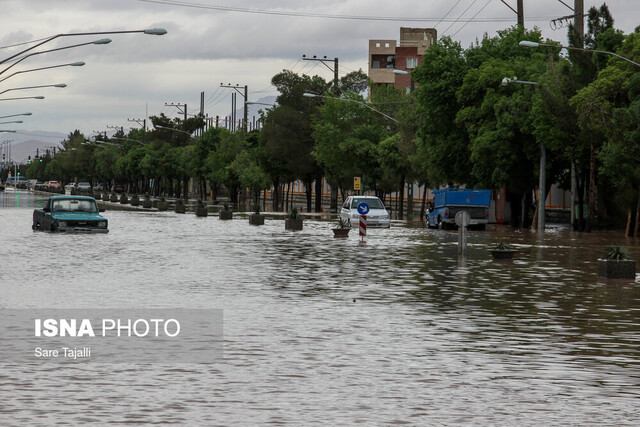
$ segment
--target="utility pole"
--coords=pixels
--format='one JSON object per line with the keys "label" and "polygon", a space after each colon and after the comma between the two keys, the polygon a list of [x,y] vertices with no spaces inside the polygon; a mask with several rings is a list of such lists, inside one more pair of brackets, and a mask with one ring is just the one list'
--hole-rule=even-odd
{"label": "utility pole", "polygon": [[[339,60],[337,57],[332,60],[328,59],[327,56],[323,56],[323,58],[319,58],[315,55],[309,59],[306,55],[302,55],[302,60],[314,61],[318,61],[334,73],[334,92],[336,96],[340,94],[339,81]],[[331,187],[330,204],[330,213],[336,213],[338,208],[338,188],[333,186]],[[315,187],[316,195],[316,211],[319,213],[322,196],[321,192],[322,190],[322,183],[320,178],[317,178]],[[329,64],[333,61],[333,69]]]}
{"label": "utility pole", "polygon": [[127,121],[130,122],[134,122],[143,127],[141,128],[146,131],[146,119],[133,119],[127,118]]}
{"label": "utility pole", "polygon": [[[221,83],[219,87],[234,89],[238,93],[244,97],[244,106],[243,110],[244,116],[243,128],[245,133],[249,130],[247,125],[248,121],[248,107],[247,103],[248,99],[248,86],[244,84],[244,93],[240,91],[241,86],[237,84],[232,86],[231,84],[225,85]],[[235,118],[235,104],[233,108],[233,114]],[[235,127],[235,121],[234,124]]]}
{"label": "utility pole", "polygon": [[519,27],[524,29],[524,5],[523,7],[524,0],[517,0],[517,10],[515,9],[504,0],[500,0],[504,4],[515,13],[516,13],[517,17],[517,23]]}
{"label": "utility pole", "polygon": [[584,0],[574,0],[574,26],[580,37],[580,47],[584,47]]}
{"label": "utility pole", "polygon": [[113,126],[107,125],[106,128],[109,129],[113,129],[120,130],[123,135],[124,135],[124,130],[123,126]]}
{"label": "utility pole", "polygon": [[524,0],[517,0],[517,8],[518,22],[518,26],[519,26],[524,29],[525,28],[524,19],[524,9],[523,4]]}
{"label": "utility pole", "polygon": [[[312,58],[307,58],[306,55],[302,55],[302,60],[315,61],[319,61],[330,70],[334,73],[334,91],[336,95],[339,94],[339,60],[337,57],[332,60],[328,59],[326,55],[322,58],[318,58],[314,55]],[[333,62],[333,69],[327,64]]]}
{"label": "utility pole", "polygon": [[[165,106],[170,106],[175,107],[177,108],[179,112],[184,114],[184,118],[185,122],[187,119],[187,104],[175,103],[165,103]],[[184,111],[182,111],[182,108],[184,108]]]}

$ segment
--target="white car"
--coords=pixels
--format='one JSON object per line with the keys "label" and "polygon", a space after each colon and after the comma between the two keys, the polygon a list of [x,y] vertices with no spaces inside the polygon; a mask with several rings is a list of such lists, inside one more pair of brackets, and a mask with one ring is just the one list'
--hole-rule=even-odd
{"label": "white car", "polygon": [[369,211],[366,215],[367,228],[390,228],[390,216],[381,200],[377,197],[373,196],[351,196],[347,198],[342,206],[340,214],[340,218],[349,222],[350,226],[357,228],[359,225],[360,214],[358,212],[358,205],[365,202],[369,207]]}
{"label": "white car", "polygon": [[91,186],[90,183],[86,182],[79,182],[77,185],[77,189],[83,191],[87,191],[91,190]]}

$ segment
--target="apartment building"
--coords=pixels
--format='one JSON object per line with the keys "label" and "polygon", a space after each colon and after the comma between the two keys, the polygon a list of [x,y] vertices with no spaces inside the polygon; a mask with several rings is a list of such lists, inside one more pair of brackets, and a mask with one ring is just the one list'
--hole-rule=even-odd
{"label": "apartment building", "polygon": [[409,92],[412,82],[410,76],[406,75],[394,74],[394,70],[410,71],[421,63],[424,52],[427,48],[436,42],[437,36],[437,30],[432,28],[414,28],[400,27],[400,43],[395,40],[377,39],[369,40],[369,65],[368,74],[373,84],[392,84],[397,88],[404,88]]}

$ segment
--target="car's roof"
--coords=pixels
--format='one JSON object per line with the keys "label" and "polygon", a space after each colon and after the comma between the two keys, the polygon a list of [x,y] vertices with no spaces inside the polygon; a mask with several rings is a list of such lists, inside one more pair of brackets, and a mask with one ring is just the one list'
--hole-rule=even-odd
{"label": "car's roof", "polygon": [[51,196],[51,199],[57,199],[55,200],[62,199],[72,199],[91,200],[96,200],[92,197],[88,196],[73,196],[62,195],[58,196]]}

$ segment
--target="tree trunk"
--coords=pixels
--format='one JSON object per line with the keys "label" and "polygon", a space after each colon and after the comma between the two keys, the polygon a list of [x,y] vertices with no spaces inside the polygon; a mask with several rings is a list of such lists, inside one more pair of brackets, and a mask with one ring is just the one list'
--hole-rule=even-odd
{"label": "tree trunk", "polygon": [[289,197],[290,183],[287,183],[286,186],[286,200],[285,198],[286,203],[285,207],[285,211],[289,211]]}
{"label": "tree trunk", "polygon": [[274,212],[278,211],[279,205],[279,178],[274,178],[273,182],[272,203],[272,208]]}
{"label": "tree trunk", "polygon": [[636,212],[636,217],[635,226],[634,230],[633,237],[640,237],[640,193],[639,195]]}
{"label": "tree trunk", "polygon": [[536,230],[537,228],[538,217],[539,213],[540,199],[540,189],[538,189],[538,197],[535,208],[533,218],[531,225],[531,230]]}
{"label": "tree trunk", "polygon": [[184,198],[185,202],[188,201],[188,191],[189,177],[184,177],[183,182],[183,186]]}
{"label": "tree trunk", "polygon": [[322,201],[323,193],[322,195],[323,185],[322,176],[323,175],[319,174],[316,176],[315,183],[315,212],[318,213],[322,211]]}
{"label": "tree trunk", "polygon": [[585,227],[584,204],[584,199],[585,183],[584,174],[577,180],[578,206],[578,221],[577,230],[583,232]]}
{"label": "tree trunk", "polygon": [[404,175],[401,176],[400,187],[399,207],[398,214],[398,219],[401,220],[403,219],[403,215],[404,195],[404,191],[405,179]]}
{"label": "tree trunk", "polygon": [[413,191],[414,183],[412,179],[408,184],[407,199],[407,216],[410,217],[413,213],[413,195],[414,195]]}
{"label": "tree trunk", "polygon": [[589,182],[589,193],[588,218],[586,226],[586,232],[591,232],[593,224],[595,220],[596,191],[595,176],[595,161],[594,146],[595,145],[591,144],[590,149],[590,159]]}
{"label": "tree trunk", "polygon": [[422,200],[421,205],[420,217],[420,221],[423,221],[425,216],[426,209],[426,205],[427,191],[428,191],[426,183],[425,183],[424,187]]}
{"label": "tree trunk", "polygon": [[306,206],[307,212],[311,212],[312,210],[312,184],[311,180],[308,180],[308,181],[304,183],[305,187],[306,202]]}
{"label": "tree trunk", "polygon": [[625,233],[625,237],[631,237],[631,228],[632,212],[631,208],[628,208],[627,222],[626,225]]}

